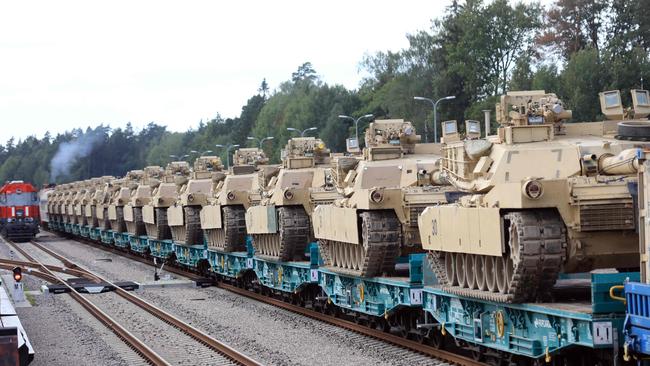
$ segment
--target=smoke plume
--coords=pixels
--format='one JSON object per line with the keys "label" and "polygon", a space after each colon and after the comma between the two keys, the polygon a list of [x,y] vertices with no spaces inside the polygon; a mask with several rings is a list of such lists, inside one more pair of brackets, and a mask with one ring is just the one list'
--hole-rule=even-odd
{"label": "smoke plume", "polygon": [[58,177],[68,175],[73,165],[80,159],[86,157],[91,153],[94,146],[102,140],[103,134],[98,131],[88,131],[71,141],[62,143],[60,144],[56,153],[52,159],[50,165],[51,168],[50,181],[55,182]]}

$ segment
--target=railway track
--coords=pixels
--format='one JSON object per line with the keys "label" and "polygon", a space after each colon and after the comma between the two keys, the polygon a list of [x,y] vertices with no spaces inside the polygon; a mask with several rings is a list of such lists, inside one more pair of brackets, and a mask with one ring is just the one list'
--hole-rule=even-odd
{"label": "railway track", "polygon": [[[32,273],[49,282],[62,284],[68,288],[71,295],[80,305],[112,331],[148,363],[154,365],[167,365],[187,363],[189,355],[191,364],[220,365],[260,365],[256,361],[243,354],[135,295],[113,284],[101,276],[77,265],[58,253],[54,252],[35,241],[30,242],[32,246],[60,262],[67,268],[59,267],[52,264],[44,264],[23,248],[15,243],[5,240],[9,245],[26,258],[28,262],[0,260],[0,268],[6,268],[18,263],[26,268],[39,268]],[[69,274],[72,268],[75,274],[93,281],[107,283],[115,288],[114,292],[97,295],[83,295],[78,292],[55,272],[66,273],[66,269]],[[129,331],[123,324],[139,325],[135,330]],[[168,347],[171,343],[175,347]]]}
{"label": "railway track", "polygon": [[[486,364],[465,356],[457,354],[393,334],[372,328],[344,319],[308,308],[292,304],[276,298],[270,297],[248,289],[219,281],[212,283],[218,287],[237,294],[305,316],[352,331],[361,335],[365,336],[431,357],[434,360],[440,361],[440,365],[448,364],[477,366]],[[72,239],[67,239],[85,244],[138,261],[147,265],[155,266],[150,259],[110,247],[100,245],[91,241]],[[206,281],[205,277],[196,273],[180,268],[172,266],[165,266],[166,271],[197,281]]]}

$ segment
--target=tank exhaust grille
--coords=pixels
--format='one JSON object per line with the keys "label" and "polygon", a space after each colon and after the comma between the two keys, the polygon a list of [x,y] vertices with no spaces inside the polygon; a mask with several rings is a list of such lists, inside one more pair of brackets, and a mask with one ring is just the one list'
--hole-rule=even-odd
{"label": "tank exhaust grille", "polygon": [[631,203],[618,203],[614,204],[580,205],[580,231],[597,231],[620,230],[631,230],[635,229],[635,224],[634,205]]}

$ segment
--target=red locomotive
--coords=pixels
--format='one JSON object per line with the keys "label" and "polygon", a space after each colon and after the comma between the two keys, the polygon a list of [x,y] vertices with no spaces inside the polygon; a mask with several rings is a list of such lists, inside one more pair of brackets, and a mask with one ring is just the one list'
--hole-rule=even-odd
{"label": "red locomotive", "polygon": [[20,241],[27,241],[32,239],[38,233],[39,229],[38,225],[39,219],[39,204],[38,191],[32,184],[21,181],[12,181],[4,184],[0,189],[0,231],[3,236],[11,240]]}

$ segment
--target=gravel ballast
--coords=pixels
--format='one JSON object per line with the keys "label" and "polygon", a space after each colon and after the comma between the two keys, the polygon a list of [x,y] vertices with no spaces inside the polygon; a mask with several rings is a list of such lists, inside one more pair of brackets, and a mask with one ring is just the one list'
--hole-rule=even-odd
{"label": "gravel ballast", "polygon": [[[441,364],[425,356],[331,325],[235,294],[215,287],[205,288],[172,287],[166,288],[153,287],[139,292],[138,295],[156,305],[264,364],[279,365],[329,365],[334,364],[357,365],[392,365]],[[113,281],[153,281],[152,267],[115,254],[103,251],[78,242],[46,235],[38,239],[40,243],[81,265]],[[176,274],[171,277],[182,278]]]}

